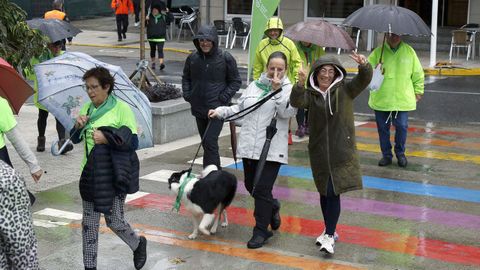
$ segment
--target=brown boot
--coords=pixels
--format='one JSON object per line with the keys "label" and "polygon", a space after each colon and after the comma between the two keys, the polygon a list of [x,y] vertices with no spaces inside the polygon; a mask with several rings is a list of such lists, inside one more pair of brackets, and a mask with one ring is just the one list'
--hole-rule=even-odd
{"label": "brown boot", "polygon": [[45,150],[45,136],[38,136],[37,139],[37,146],[36,151],[39,152],[44,152]]}

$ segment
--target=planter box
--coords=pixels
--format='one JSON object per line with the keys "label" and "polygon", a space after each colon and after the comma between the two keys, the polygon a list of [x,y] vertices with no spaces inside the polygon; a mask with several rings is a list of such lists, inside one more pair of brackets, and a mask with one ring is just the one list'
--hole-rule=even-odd
{"label": "planter box", "polygon": [[162,144],[176,140],[192,136],[198,133],[195,118],[191,115],[190,104],[182,98],[155,103],[151,103],[152,109],[153,135],[155,145],[156,144]]}

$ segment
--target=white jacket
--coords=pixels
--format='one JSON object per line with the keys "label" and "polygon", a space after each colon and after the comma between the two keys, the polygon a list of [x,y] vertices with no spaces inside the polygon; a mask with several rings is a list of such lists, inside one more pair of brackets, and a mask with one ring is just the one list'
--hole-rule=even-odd
{"label": "white jacket", "polygon": [[[276,111],[277,113],[277,132],[272,139],[267,158],[268,161],[272,161],[279,162],[284,164],[288,164],[288,134],[289,118],[296,115],[297,109],[291,106],[289,101],[292,85],[286,76],[282,86],[282,91],[263,104],[256,110],[243,118],[240,134],[237,145],[237,157],[258,160],[266,140],[266,128],[270,123]],[[225,118],[257,102],[263,91],[256,86],[255,82],[252,82],[243,93],[236,104],[232,106],[222,106],[215,109],[221,118]]]}

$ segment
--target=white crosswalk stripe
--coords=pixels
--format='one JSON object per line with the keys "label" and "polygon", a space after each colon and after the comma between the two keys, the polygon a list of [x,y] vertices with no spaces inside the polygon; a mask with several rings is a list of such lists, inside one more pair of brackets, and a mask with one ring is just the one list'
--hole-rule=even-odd
{"label": "white crosswalk stripe", "polygon": [[82,218],[82,214],[61,210],[50,208],[45,208],[45,209],[35,212],[34,215],[40,215],[53,217],[66,219],[73,220],[81,220]]}
{"label": "white crosswalk stripe", "polygon": [[[220,157],[221,166],[224,167],[226,167],[235,164],[235,160],[232,158],[224,157]],[[199,165],[203,165],[203,157],[197,157],[195,160],[194,164]],[[186,162],[189,164],[191,164],[192,160],[190,160]],[[238,160],[237,161],[238,163]]]}
{"label": "white crosswalk stripe", "polygon": [[141,177],[140,178],[144,180],[148,180],[162,182],[167,183],[168,181],[168,179],[174,171],[172,170],[160,170]]}

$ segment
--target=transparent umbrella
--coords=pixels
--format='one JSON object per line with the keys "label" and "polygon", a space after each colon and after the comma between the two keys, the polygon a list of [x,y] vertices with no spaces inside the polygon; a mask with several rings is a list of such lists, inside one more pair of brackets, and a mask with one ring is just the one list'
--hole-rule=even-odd
{"label": "transparent umbrella", "polygon": [[[90,100],[87,94],[84,90],[83,74],[88,70],[95,67],[100,66],[109,70],[115,80],[113,95],[127,103],[131,108],[134,113],[136,118],[139,143],[139,149],[153,146],[152,120],[151,107],[150,103],[146,96],[134,85],[120,67],[108,64],[100,61],[86,54],[77,52],[67,52],[59,56],[36,65],[34,67],[38,82],[38,101],[43,105],[58,119],[67,130],[71,130],[82,106]],[[54,155],[58,151],[52,152]]]}

